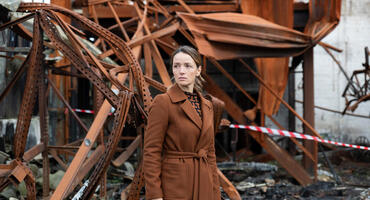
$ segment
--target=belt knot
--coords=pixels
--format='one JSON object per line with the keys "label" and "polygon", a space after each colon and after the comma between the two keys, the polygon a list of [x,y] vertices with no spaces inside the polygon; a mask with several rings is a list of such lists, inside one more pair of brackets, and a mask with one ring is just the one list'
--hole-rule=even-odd
{"label": "belt knot", "polygon": [[202,149],[200,149],[196,155],[195,157],[199,159],[202,158],[207,158],[207,154],[206,150]]}

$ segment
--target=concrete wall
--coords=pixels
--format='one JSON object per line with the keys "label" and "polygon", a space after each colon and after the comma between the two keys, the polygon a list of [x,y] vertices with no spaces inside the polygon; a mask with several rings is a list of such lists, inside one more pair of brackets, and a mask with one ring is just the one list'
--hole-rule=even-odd
{"label": "concrete wall", "polygon": [[[342,14],[340,23],[334,31],[322,41],[344,50],[342,53],[333,53],[340,62],[350,77],[353,71],[363,69],[362,65],[365,61],[364,56],[364,46],[370,46],[370,0],[342,0]],[[341,96],[347,83],[345,77],[339,68],[321,46],[314,47],[314,56],[315,86],[314,90],[315,94],[315,105],[341,111],[345,108],[345,102],[343,97]],[[340,141],[353,142],[359,136],[366,136],[370,141],[370,119],[346,116],[321,110],[315,109],[315,117],[316,129],[323,135],[328,134],[329,138],[336,139]],[[301,73],[296,73],[296,100],[303,100],[303,82]],[[370,101],[360,104],[354,113],[363,115],[370,116]],[[302,123],[298,120],[296,125],[297,131],[302,131]],[[296,107],[298,112],[302,115],[302,105],[297,102]],[[296,71],[302,71],[302,67],[298,67]]]}

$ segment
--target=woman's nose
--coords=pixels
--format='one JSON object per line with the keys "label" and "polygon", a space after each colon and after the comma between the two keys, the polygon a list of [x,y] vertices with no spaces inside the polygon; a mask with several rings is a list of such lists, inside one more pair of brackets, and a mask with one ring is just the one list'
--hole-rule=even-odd
{"label": "woman's nose", "polygon": [[179,71],[181,74],[185,73],[185,69],[182,65],[179,70]]}

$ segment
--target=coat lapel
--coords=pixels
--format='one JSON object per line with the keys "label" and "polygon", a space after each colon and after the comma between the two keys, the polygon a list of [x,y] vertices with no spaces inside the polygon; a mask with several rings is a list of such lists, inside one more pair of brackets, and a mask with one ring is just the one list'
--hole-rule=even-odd
{"label": "coat lapel", "polygon": [[190,102],[191,101],[184,101],[180,106],[186,114],[198,127],[200,130],[202,127],[202,120],[199,115],[196,111],[192,106]]}
{"label": "coat lapel", "polygon": [[213,124],[213,116],[212,103],[206,99],[199,93],[198,94],[199,96],[201,101],[202,119],[202,125],[200,137],[196,147],[198,152],[200,148],[208,148],[209,142],[209,128],[212,128]]}
{"label": "coat lapel", "polygon": [[191,101],[186,101],[187,99],[187,97],[183,91],[179,88],[177,84],[175,84],[167,92],[170,98],[173,103],[181,102],[180,105],[180,106],[184,112],[193,123],[200,129],[202,128],[202,120],[196,111],[192,106],[190,102]]}

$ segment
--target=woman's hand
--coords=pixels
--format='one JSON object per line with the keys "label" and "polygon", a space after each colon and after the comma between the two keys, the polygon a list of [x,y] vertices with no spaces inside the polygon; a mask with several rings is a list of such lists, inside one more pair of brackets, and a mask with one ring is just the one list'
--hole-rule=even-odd
{"label": "woman's hand", "polygon": [[155,199],[151,199],[154,200],[163,200],[163,198],[157,198]]}

